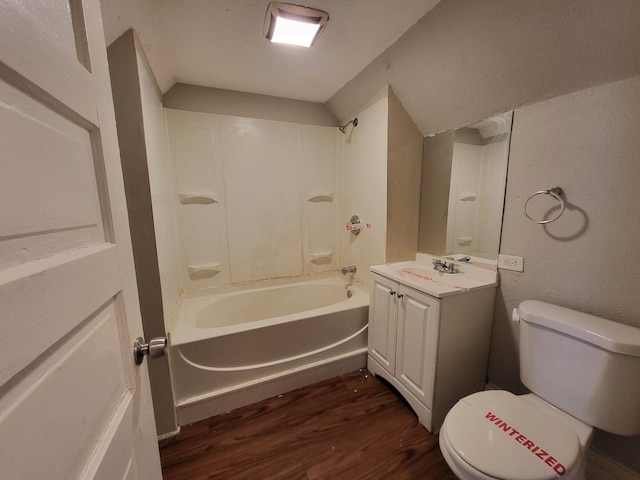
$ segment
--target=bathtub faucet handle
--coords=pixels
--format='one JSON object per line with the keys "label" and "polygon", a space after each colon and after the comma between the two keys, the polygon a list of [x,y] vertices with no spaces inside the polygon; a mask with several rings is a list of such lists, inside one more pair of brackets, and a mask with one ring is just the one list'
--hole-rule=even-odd
{"label": "bathtub faucet handle", "polygon": [[356,273],[356,265],[352,265],[350,266],[343,266],[341,270],[341,272],[344,276],[345,275],[349,273]]}

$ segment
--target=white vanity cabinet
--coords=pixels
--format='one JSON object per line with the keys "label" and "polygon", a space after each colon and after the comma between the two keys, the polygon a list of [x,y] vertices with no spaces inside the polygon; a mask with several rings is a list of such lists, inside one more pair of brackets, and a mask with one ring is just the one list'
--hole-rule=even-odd
{"label": "white vanity cabinet", "polygon": [[409,286],[394,275],[384,276],[380,274],[381,268],[372,267],[372,280],[369,316],[368,368],[372,373],[385,379],[404,397],[417,414],[420,421],[429,431],[437,432],[448,410],[461,398],[471,393],[485,389],[486,375],[495,292],[495,283],[482,288],[437,293],[441,298],[415,288],[416,281]]}
{"label": "white vanity cabinet", "polygon": [[369,320],[369,355],[377,361],[387,372],[395,378],[428,408],[432,406],[435,364],[437,353],[438,325],[440,300],[381,276],[374,274],[373,292]]}

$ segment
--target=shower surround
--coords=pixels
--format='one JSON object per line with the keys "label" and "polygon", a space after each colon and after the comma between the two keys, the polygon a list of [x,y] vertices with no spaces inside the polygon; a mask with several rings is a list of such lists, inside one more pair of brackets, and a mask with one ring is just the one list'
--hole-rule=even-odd
{"label": "shower surround", "polygon": [[[140,76],[145,137],[139,154],[127,158],[131,165],[129,183],[137,188],[129,200],[137,206],[139,197],[151,196],[150,212],[133,215],[131,225],[138,234],[138,251],[157,257],[157,271],[142,265],[138,272],[142,305],[158,305],[161,296],[163,313],[148,317],[150,331],[167,332],[170,342],[182,315],[181,305],[193,296],[214,295],[231,288],[237,290],[334,278],[353,292],[364,286],[363,295],[367,296],[368,265],[384,263],[387,244],[387,150],[388,100],[385,90],[358,113],[359,124],[341,133],[335,125],[300,117],[288,110],[290,121],[285,121],[277,115],[254,118],[240,108],[236,115],[216,111],[203,95],[190,98],[207,113],[186,104],[172,104],[173,109],[161,106],[151,78]],[[318,319],[291,323],[298,337],[308,333],[309,356],[295,350],[293,357],[305,356],[300,362],[283,363],[277,379],[261,367],[251,377],[253,399],[257,400],[365,366],[366,320],[367,298],[362,307],[350,308],[355,297],[337,303],[335,315],[301,313],[301,317]],[[191,386],[205,371],[170,368],[168,363],[152,379],[159,434],[165,438],[176,434],[186,417],[211,410],[205,398],[214,398],[214,390],[191,392]],[[346,229],[346,222],[356,213],[368,225],[357,237]],[[273,345],[282,327],[260,330],[264,345]],[[138,129],[125,129],[124,145],[139,143]],[[358,329],[344,332],[343,315],[355,320]],[[342,265],[358,265],[357,273],[339,274]],[[263,346],[253,337],[249,350],[259,355]],[[291,352],[285,349],[276,353],[279,360],[291,357]],[[247,378],[225,388],[242,390]],[[174,360],[182,357],[171,346],[169,356]],[[231,340],[251,337],[240,332]],[[194,343],[208,342],[205,333]],[[328,355],[318,362],[319,349]],[[218,337],[217,345],[226,345],[226,340]],[[254,114],[261,115],[258,101]],[[145,156],[148,170],[141,169]],[[177,393],[174,386],[188,387]],[[246,304],[256,303],[246,296]],[[235,408],[233,402],[225,408]]]}
{"label": "shower surround", "polygon": [[[385,232],[386,170],[371,167],[384,164],[386,145],[386,98],[381,98],[362,113],[360,126],[340,132],[339,128],[172,109],[165,109],[168,155],[174,181],[180,299],[173,315],[165,315],[170,346],[171,372],[178,424],[187,423],[364,366],[366,362],[368,292],[359,280],[367,280],[369,264],[384,261]],[[346,229],[346,221],[356,211],[369,226],[357,237]],[[212,314],[206,329],[193,323],[193,302]],[[362,265],[357,273],[339,274],[339,268],[346,263]],[[219,299],[231,293],[236,309],[229,311]],[[317,306],[329,287],[340,296]],[[240,320],[249,311],[254,321]],[[186,339],[184,331],[196,332]]]}
{"label": "shower surround", "polygon": [[181,237],[181,287],[187,290],[273,278],[298,276],[338,269],[339,254],[337,128],[276,121],[166,109],[170,153],[175,169],[179,202],[179,218]]}

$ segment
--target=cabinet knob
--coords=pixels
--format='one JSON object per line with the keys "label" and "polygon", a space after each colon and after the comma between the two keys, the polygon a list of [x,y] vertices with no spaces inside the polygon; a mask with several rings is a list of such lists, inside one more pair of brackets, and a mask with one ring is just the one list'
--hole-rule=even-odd
{"label": "cabinet knob", "polygon": [[391,296],[392,294],[392,296],[396,294],[396,292],[392,290],[388,293],[390,293]]}
{"label": "cabinet knob", "polygon": [[397,298],[399,299],[403,298],[404,295],[402,294],[397,294]]}

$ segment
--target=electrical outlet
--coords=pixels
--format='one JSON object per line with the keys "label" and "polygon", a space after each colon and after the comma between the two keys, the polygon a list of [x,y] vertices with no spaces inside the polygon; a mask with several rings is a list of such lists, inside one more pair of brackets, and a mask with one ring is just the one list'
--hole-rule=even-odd
{"label": "electrical outlet", "polygon": [[524,270],[523,265],[523,257],[518,256],[504,255],[499,255],[498,260],[498,268],[503,269],[511,270],[521,272]]}

